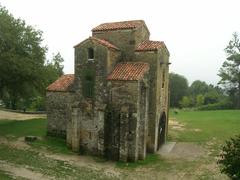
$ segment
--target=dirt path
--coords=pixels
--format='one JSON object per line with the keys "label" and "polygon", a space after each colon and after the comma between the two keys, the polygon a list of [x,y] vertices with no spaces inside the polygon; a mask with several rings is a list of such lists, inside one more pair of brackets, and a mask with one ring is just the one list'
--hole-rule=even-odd
{"label": "dirt path", "polygon": [[[115,168],[115,162],[107,162],[97,163],[93,158],[89,156],[73,155],[59,154],[40,149],[34,149],[29,145],[25,142],[23,137],[19,138],[15,141],[9,141],[5,138],[4,137],[0,137],[0,145],[3,144],[8,146],[12,148],[25,150],[29,150],[33,151],[40,152],[41,156],[44,156],[49,159],[62,161],[74,166],[79,167],[85,167],[90,169],[94,171],[101,171],[106,175],[109,177],[119,178],[121,174],[121,172],[119,169]],[[18,173],[18,169],[14,168],[13,168],[11,172],[13,175],[16,169],[16,173]],[[5,169],[0,166],[0,169],[7,171],[9,171]],[[1,164],[1,159],[0,162]]]}
{"label": "dirt path", "polygon": [[54,178],[52,178],[37,172],[34,172],[28,169],[23,167],[17,166],[8,162],[0,160],[0,169],[6,172],[17,179],[18,177],[25,178],[31,180],[49,180]]}
{"label": "dirt path", "polygon": [[36,118],[46,118],[46,115],[44,114],[27,114],[12,112],[0,110],[0,120],[25,120]]}
{"label": "dirt path", "polygon": [[169,142],[162,146],[162,147],[158,152],[162,157],[170,159],[181,159],[188,160],[192,161],[198,158],[206,156],[206,152],[204,148],[201,146],[194,143],[188,142],[179,142],[175,143],[173,142]]}

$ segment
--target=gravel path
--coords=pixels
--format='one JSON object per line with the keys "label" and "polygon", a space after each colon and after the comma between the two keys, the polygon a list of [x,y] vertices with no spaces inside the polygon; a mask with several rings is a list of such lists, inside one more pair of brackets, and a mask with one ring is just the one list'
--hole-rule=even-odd
{"label": "gravel path", "polygon": [[36,118],[46,118],[46,115],[44,114],[25,114],[21,113],[11,112],[0,110],[0,120],[26,120]]}

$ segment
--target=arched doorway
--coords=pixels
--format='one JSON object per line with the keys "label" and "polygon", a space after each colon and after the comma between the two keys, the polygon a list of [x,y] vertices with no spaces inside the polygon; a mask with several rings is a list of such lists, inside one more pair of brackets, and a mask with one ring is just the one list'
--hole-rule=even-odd
{"label": "arched doorway", "polygon": [[159,121],[158,134],[158,148],[156,149],[160,150],[159,149],[165,142],[166,136],[165,138],[166,134],[166,116],[165,112],[164,112],[161,117]]}

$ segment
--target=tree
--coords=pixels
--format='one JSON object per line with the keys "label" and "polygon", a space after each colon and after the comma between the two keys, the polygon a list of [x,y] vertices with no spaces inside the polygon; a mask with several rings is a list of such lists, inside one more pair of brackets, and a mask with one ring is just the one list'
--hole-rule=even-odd
{"label": "tree", "polygon": [[183,76],[178,74],[172,73],[170,73],[169,77],[170,95],[170,106],[173,107],[179,107],[179,101],[187,94],[188,84],[187,79]]}
{"label": "tree", "polygon": [[61,64],[65,61],[64,60],[59,52],[57,54],[53,56],[52,62],[53,66],[55,69],[57,73],[58,77],[62,75],[63,75],[63,67],[65,67]]}
{"label": "tree", "polygon": [[197,80],[195,80],[191,85],[189,88],[189,94],[195,97],[200,94],[204,94],[208,92],[209,87],[207,83],[203,81]]}
{"label": "tree", "polygon": [[208,92],[204,95],[205,101],[204,99],[204,104],[213,104],[218,102],[227,97],[225,97],[223,91],[220,87],[216,86],[214,86],[210,84],[209,87]]}
{"label": "tree", "polygon": [[26,25],[24,21],[20,19],[15,19],[5,8],[0,6],[0,98],[8,102],[4,104],[8,104],[10,108],[16,109],[17,102],[21,99],[28,99],[34,96],[45,89],[44,79],[44,72],[45,68],[44,65],[45,59],[46,47],[41,46],[42,40],[42,32],[33,28],[33,27]]}
{"label": "tree", "polygon": [[226,142],[222,149],[222,152],[220,156],[220,160],[217,162],[220,164],[221,172],[226,174],[232,179],[239,180],[240,178],[240,169],[239,171],[240,163],[240,135],[239,135],[234,138],[232,138]]}
{"label": "tree", "polygon": [[179,103],[182,108],[189,107],[190,107],[191,103],[191,101],[190,97],[186,96],[185,97],[184,95],[182,99]]}
{"label": "tree", "polygon": [[205,95],[200,94],[196,96],[196,106],[200,106],[204,104],[205,97],[203,96]]}
{"label": "tree", "polygon": [[219,84],[223,85],[232,99],[234,104],[236,108],[240,108],[240,41],[237,33],[233,33],[233,37],[230,41],[228,45],[225,49],[226,55],[227,53],[227,58],[225,62],[223,64],[219,71],[219,75],[221,79],[219,82]]}
{"label": "tree", "polygon": [[57,79],[62,75],[63,75],[63,67],[65,67],[61,64],[65,61],[64,60],[59,52],[55,55],[53,53],[53,57],[51,61],[47,61],[46,66],[45,64],[45,69],[46,73],[45,71],[46,81],[47,81],[46,84],[47,86],[53,82]]}

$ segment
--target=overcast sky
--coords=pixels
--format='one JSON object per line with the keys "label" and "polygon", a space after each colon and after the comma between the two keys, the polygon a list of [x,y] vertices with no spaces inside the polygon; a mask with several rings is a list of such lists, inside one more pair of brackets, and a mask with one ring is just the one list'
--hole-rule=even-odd
{"label": "overcast sky", "polygon": [[219,69],[225,59],[225,54],[224,50],[232,36],[233,31],[240,32],[240,15],[239,10],[240,4],[240,0],[142,0],[66,0],[0,0],[1,5],[6,7],[14,16],[25,20],[27,24],[31,25],[43,31],[44,44],[49,47],[48,58],[51,58],[52,53],[60,52],[64,59],[64,73],[74,73],[74,51],[73,46],[92,35],[90,30],[101,23],[108,22],[131,20],[141,19],[145,21],[151,33],[150,39],[164,41],[170,52],[170,60],[171,62],[170,71],[183,75],[191,82],[198,79],[211,83],[216,84],[220,78],[217,75]]}

